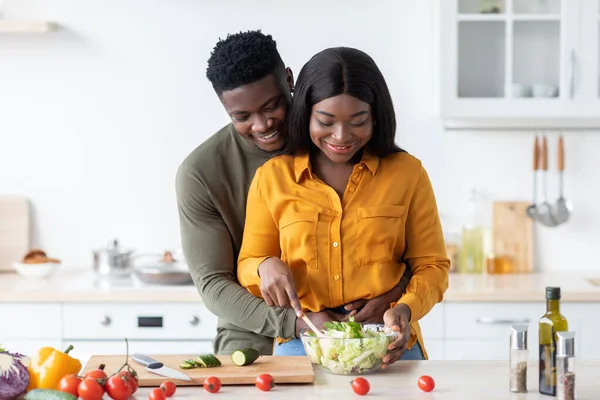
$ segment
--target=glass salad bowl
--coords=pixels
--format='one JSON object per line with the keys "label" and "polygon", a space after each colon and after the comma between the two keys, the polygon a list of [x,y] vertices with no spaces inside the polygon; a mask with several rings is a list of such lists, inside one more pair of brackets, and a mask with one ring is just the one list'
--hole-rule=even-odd
{"label": "glass salad bowl", "polygon": [[309,328],[304,328],[299,332],[306,353],[313,364],[318,366],[326,372],[338,375],[355,375],[371,373],[381,368],[383,358],[388,352],[388,346],[398,334],[382,324],[366,324],[351,321],[347,322],[328,322],[318,327],[325,337],[319,337]]}

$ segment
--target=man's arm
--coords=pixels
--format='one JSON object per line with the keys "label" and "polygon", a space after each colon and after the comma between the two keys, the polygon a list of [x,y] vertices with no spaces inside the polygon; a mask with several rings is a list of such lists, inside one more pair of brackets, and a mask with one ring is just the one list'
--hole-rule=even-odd
{"label": "man's arm", "polygon": [[293,309],[273,308],[267,306],[263,299],[257,298],[240,286],[237,281],[234,266],[236,262],[229,232],[211,197],[201,182],[183,166],[178,171],[176,181],[176,190],[183,250],[190,271],[197,289],[209,311],[221,318],[243,329],[268,337],[294,337],[296,329],[296,316]]}

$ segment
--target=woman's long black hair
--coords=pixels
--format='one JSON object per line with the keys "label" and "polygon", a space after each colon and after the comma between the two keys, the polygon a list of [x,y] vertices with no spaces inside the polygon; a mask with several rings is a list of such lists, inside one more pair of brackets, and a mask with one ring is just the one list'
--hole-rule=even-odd
{"label": "woman's long black hair", "polygon": [[309,132],[309,123],[313,105],[325,99],[342,94],[347,94],[357,98],[371,106],[374,123],[373,130],[373,135],[365,147],[368,152],[374,156],[383,157],[393,153],[404,151],[395,144],[396,122],[392,98],[382,73],[372,58],[364,52],[357,49],[345,47],[337,47],[323,50],[312,57],[301,70],[297,80],[292,103],[287,115],[287,133],[283,153],[288,154],[306,154],[314,147]]}

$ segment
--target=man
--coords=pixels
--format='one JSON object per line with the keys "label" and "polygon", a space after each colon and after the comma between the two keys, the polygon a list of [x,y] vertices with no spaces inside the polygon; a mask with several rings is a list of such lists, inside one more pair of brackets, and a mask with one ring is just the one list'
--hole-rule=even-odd
{"label": "man", "polygon": [[[207,76],[231,121],[188,155],[179,168],[176,179],[176,187],[183,251],[196,286],[206,307],[218,317],[217,335],[213,342],[215,354],[229,354],[243,347],[254,347],[263,355],[271,355],[273,350],[273,337],[294,338],[305,324],[291,308],[268,307],[263,300],[254,296],[238,284],[236,276],[237,259],[242,240],[248,190],[256,169],[282,148],[285,136],[285,115],[290,102],[294,84],[292,71],[285,66],[270,35],[265,35],[257,30],[230,35],[217,43],[208,61]],[[407,281],[387,294],[371,300],[348,305],[347,309],[356,313],[357,320],[375,319],[381,322],[385,310],[401,296]],[[306,314],[316,324],[343,317],[322,312]],[[287,279],[294,281],[291,272]]]}

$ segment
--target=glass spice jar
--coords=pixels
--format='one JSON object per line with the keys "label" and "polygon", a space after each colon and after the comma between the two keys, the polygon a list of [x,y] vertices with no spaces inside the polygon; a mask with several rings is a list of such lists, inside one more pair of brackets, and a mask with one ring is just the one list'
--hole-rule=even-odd
{"label": "glass spice jar", "polygon": [[509,383],[510,391],[514,393],[527,393],[527,366],[528,357],[527,334],[528,325],[511,325],[510,346],[510,378]]}
{"label": "glass spice jar", "polygon": [[556,394],[557,400],[575,400],[576,396],[575,387],[575,332],[562,332],[557,332],[556,369],[557,383]]}

